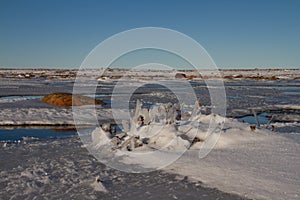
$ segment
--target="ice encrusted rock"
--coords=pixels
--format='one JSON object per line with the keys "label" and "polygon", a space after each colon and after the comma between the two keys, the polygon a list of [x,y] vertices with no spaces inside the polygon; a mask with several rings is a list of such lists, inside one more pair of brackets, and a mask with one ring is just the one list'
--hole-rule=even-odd
{"label": "ice encrusted rock", "polygon": [[[195,103],[195,107],[192,113],[192,121],[187,121],[183,123],[182,127],[177,125],[178,120],[180,120],[180,109],[179,105],[170,103],[154,105],[149,109],[143,107],[143,103],[139,100],[137,100],[135,112],[130,122],[125,120],[122,121],[123,128],[123,132],[115,135],[111,135],[111,126],[103,123],[102,128],[97,128],[92,134],[93,144],[98,148],[104,145],[111,145],[112,147],[124,150],[132,151],[144,145],[150,146],[153,148],[165,148],[169,150],[179,150],[188,149],[193,141],[195,136],[199,136],[198,141],[202,141],[206,139],[207,135],[198,133],[199,125],[200,107],[198,102]],[[118,136],[122,134],[122,138]]]}

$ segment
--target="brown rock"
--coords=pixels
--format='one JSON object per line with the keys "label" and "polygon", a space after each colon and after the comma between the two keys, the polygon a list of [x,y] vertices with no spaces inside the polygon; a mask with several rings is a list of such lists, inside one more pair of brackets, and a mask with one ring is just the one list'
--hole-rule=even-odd
{"label": "brown rock", "polygon": [[186,74],[182,73],[176,73],[175,78],[186,78]]}
{"label": "brown rock", "polygon": [[275,80],[273,81],[278,80],[279,80],[279,78],[275,76],[273,76],[268,79],[270,80]]}
{"label": "brown rock", "polygon": [[94,104],[101,105],[105,105],[105,103],[101,101],[88,97],[80,95],[75,95],[68,93],[53,93],[47,95],[42,98],[41,99],[42,102],[50,104],[57,106],[72,106],[73,103],[73,106],[92,105]]}
{"label": "brown rock", "polygon": [[199,75],[186,75],[186,78],[191,80],[195,78],[201,78],[201,76]]}

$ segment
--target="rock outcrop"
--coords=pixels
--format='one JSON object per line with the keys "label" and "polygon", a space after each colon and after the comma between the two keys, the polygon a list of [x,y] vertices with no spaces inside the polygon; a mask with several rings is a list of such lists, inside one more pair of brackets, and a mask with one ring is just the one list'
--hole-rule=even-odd
{"label": "rock outcrop", "polygon": [[79,95],[75,95],[68,93],[54,93],[46,95],[42,98],[41,99],[42,102],[57,106],[72,106],[93,105],[93,104],[100,105],[105,105],[105,103],[101,101],[85,96]]}

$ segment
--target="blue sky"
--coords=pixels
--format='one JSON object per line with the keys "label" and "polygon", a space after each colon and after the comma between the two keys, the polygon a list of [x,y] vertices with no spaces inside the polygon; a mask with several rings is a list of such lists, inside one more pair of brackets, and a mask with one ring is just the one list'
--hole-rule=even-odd
{"label": "blue sky", "polygon": [[152,26],[170,28],[181,32],[195,39],[206,49],[220,68],[300,68],[300,1],[294,0],[262,0],[258,1],[254,0],[199,1],[151,0],[133,0],[121,1],[109,0],[105,1],[83,0],[66,1],[62,0],[0,0],[0,67],[24,67],[37,68],[41,67],[58,68],[77,68],[89,52],[100,42],[112,35],[132,28]]}

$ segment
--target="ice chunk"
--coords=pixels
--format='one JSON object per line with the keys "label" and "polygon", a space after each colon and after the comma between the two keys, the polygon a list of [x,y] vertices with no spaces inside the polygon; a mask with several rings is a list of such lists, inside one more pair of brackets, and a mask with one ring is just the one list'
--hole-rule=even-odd
{"label": "ice chunk", "polygon": [[105,131],[103,131],[103,129],[99,127],[100,128],[96,128],[92,133],[92,136],[91,134],[93,144],[97,147],[110,143],[110,140]]}
{"label": "ice chunk", "polygon": [[129,122],[126,120],[122,120],[123,131],[125,132],[129,132],[130,130]]}

